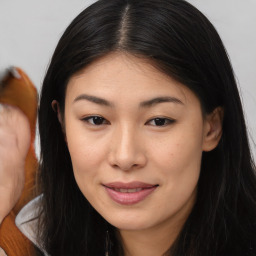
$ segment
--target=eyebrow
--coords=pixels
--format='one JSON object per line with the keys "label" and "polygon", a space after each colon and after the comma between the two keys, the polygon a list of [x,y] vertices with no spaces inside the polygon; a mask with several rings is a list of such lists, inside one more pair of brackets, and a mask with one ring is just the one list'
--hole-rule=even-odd
{"label": "eyebrow", "polygon": [[[161,96],[152,99],[141,102],[139,106],[142,107],[151,107],[157,104],[164,103],[174,103],[184,105],[184,103],[180,100],[178,98],[167,96]],[[74,103],[81,100],[86,100],[93,103],[100,105],[111,107],[115,106],[114,105],[114,104],[110,102],[105,99],[95,96],[84,94],[82,94],[75,98]]]}
{"label": "eyebrow", "polygon": [[113,106],[113,104],[106,100],[105,99],[90,95],[84,94],[83,94],[79,95],[79,96],[75,98],[74,103],[81,100],[86,100],[90,102],[95,103],[99,105],[101,105],[111,107]]}
{"label": "eyebrow", "polygon": [[157,104],[162,103],[174,103],[184,105],[184,103],[180,100],[178,98],[166,96],[162,96],[164,97],[158,97],[145,101],[144,101],[140,103],[140,107],[151,107]]}

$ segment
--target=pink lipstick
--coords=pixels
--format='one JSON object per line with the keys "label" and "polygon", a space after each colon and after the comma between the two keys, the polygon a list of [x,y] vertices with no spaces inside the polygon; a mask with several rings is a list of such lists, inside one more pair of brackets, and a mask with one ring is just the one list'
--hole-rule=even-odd
{"label": "pink lipstick", "polygon": [[107,192],[111,199],[120,204],[125,205],[130,205],[135,204],[143,200],[148,196],[156,189],[158,185],[147,184],[142,182],[135,181],[135,182],[126,183],[120,182],[114,182],[112,183],[104,184],[104,186]]}

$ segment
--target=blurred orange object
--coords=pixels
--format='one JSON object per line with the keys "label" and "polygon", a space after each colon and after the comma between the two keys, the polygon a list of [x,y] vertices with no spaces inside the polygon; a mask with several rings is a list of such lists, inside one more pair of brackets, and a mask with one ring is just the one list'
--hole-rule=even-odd
{"label": "blurred orange object", "polygon": [[36,254],[35,249],[31,242],[19,231],[15,224],[15,217],[22,207],[37,195],[35,187],[36,181],[36,174],[38,166],[38,162],[35,153],[34,145],[37,114],[37,90],[26,74],[19,68],[11,68],[3,79],[0,84],[0,103],[11,105],[19,108],[27,117],[30,123],[31,135],[31,142],[29,151],[26,159],[25,170],[25,185],[21,197],[9,215],[5,218],[0,227],[0,247],[4,249],[8,256],[32,256]]}

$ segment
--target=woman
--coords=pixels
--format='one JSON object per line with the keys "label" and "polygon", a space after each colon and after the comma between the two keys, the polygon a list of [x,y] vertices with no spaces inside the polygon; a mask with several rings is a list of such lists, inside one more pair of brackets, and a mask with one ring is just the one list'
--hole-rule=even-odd
{"label": "woman", "polygon": [[100,0],[82,12],[69,26],[60,40],[53,56],[43,84],[39,112],[39,126],[41,141],[40,183],[42,196],[31,203],[24,213],[39,210],[33,219],[38,231],[36,243],[47,255],[194,255],[255,255],[256,190],[255,168],[250,153],[242,108],[232,69],[222,42],[211,23],[194,7],[182,0],[149,0],[145,1],[121,0]]}

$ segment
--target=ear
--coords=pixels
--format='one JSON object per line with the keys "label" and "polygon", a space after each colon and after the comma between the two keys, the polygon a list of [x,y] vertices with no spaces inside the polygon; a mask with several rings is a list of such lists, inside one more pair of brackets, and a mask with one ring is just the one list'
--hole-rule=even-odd
{"label": "ear", "polygon": [[63,133],[65,137],[65,141],[66,139],[65,130],[65,126],[64,122],[63,117],[61,114],[60,108],[59,106],[59,102],[55,100],[53,100],[51,104],[52,108],[57,115],[57,117],[62,128]]}
{"label": "ear", "polygon": [[217,107],[212,113],[208,114],[207,115],[204,121],[205,122],[204,127],[203,149],[203,151],[210,151],[214,149],[218,144],[222,135],[222,127],[224,112],[223,108],[219,107]]}
{"label": "ear", "polygon": [[63,120],[62,122],[62,117],[60,111],[60,109],[58,101],[54,100],[53,100],[51,104],[52,108],[57,115],[59,121],[62,126]]}

